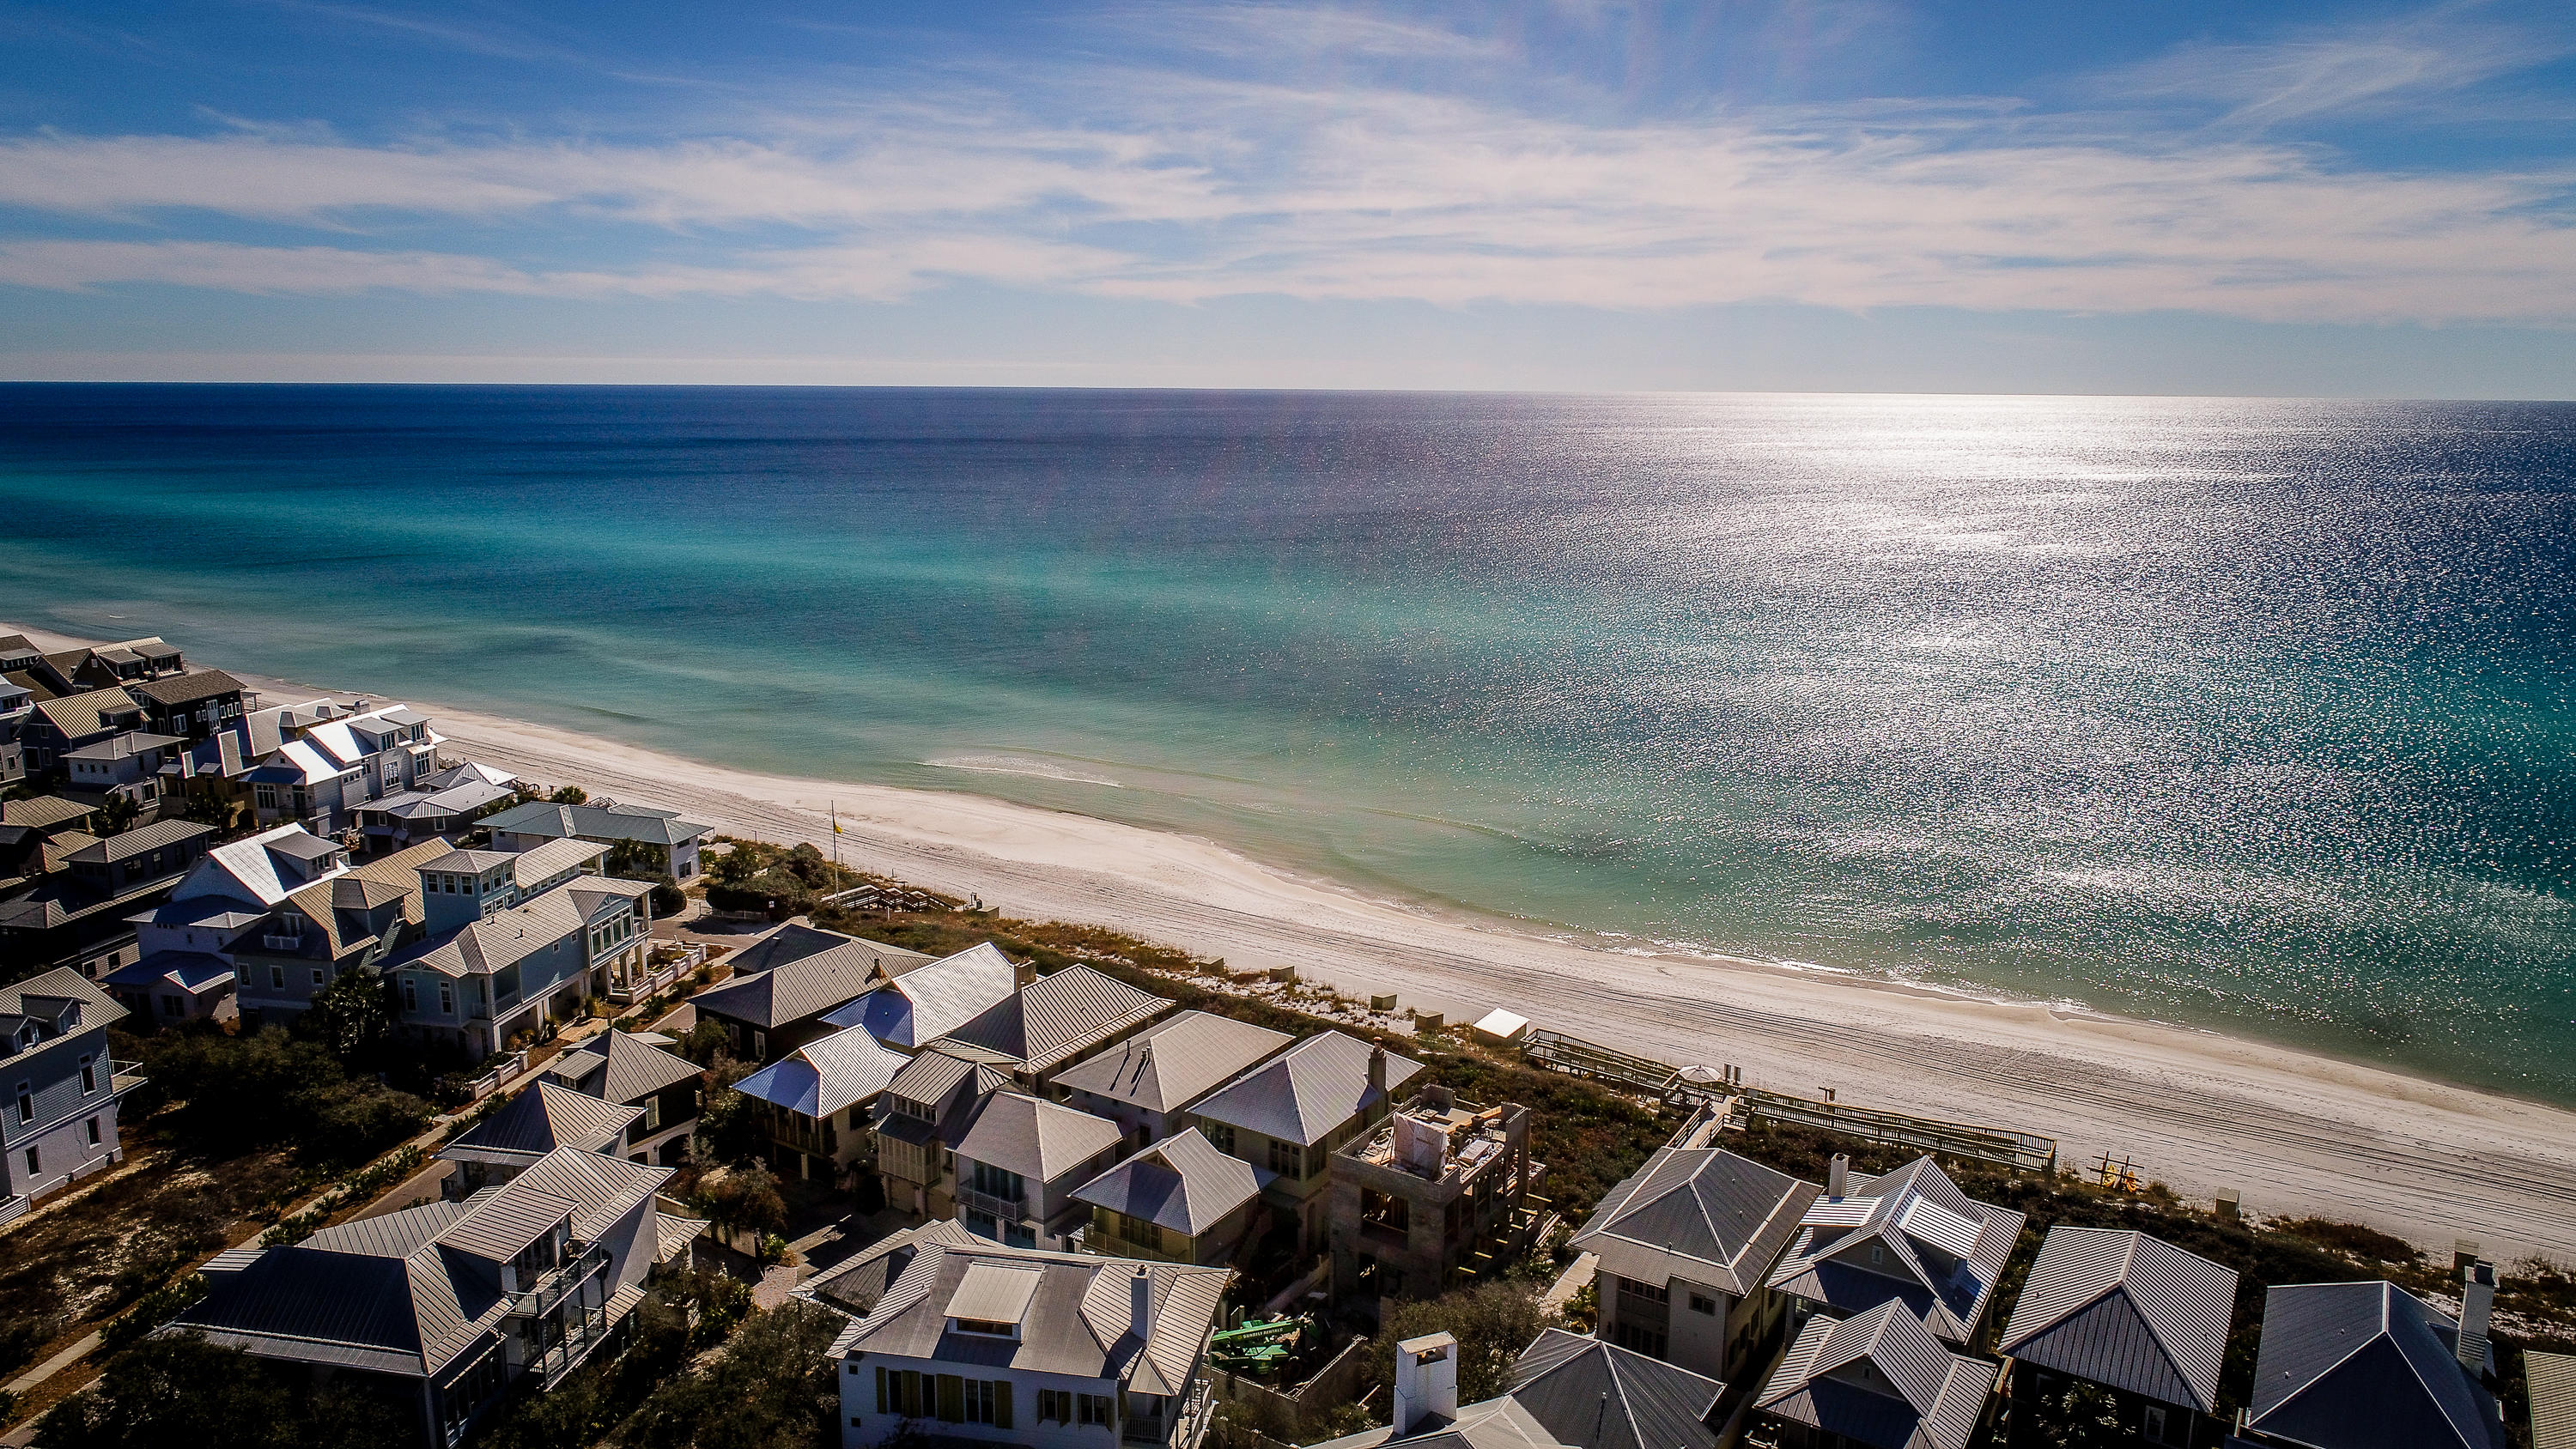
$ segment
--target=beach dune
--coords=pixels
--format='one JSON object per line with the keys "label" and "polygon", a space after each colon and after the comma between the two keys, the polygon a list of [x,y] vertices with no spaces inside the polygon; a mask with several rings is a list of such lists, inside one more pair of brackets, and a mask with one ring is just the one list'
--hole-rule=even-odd
{"label": "beach dune", "polygon": [[[1589,946],[1515,926],[1373,897],[1270,867],[1206,841],[976,796],[754,774],[415,698],[449,740],[446,750],[529,778],[667,806],[732,833],[829,846],[835,811],[843,861],[1024,916],[1105,925],[1251,968],[1285,966],[1353,993],[1386,992],[1455,1018],[1505,1006],[1543,1025],[1680,1065],[1739,1066],[1748,1085],[1868,1106],[2044,1133],[2059,1139],[2061,1163],[2078,1169],[2105,1152],[2194,1200],[2234,1188],[2251,1214],[2361,1221],[2444,1254],[2469,1237],[2491,1258],[2576,1255],[2576,1113],[2253,1040],[2045,1005],[1990,1001],[1751,961]],[[327,692],[272,680],[251,680],[272,703]]]}

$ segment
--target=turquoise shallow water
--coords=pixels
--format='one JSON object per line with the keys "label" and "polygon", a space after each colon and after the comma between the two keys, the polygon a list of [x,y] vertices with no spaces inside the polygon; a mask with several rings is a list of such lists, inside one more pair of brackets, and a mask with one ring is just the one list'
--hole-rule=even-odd
{"label": "turquoise shallow water", "polygon": [[922,390],[0,387],[0,616],[87,634],[140,628],[274,673],[489,708],[753,768],[993,794],[1215,837],[1289,866],[1543,923],[2094,1005],[2251,1032],[2567,1102],[2576,1100],[2576,789],[2568,686],[2576,665],[2576,408],[2548,405],[1847,397],[1665,398],[929,391]]}

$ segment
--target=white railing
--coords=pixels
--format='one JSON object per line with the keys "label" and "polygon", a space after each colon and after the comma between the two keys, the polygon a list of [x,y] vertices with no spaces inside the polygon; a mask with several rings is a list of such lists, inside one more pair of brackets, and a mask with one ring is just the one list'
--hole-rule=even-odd
{"label": "white railing", "polygon": [[261,942],[263,949],[282,952],[300,952],[303,944],[302,935],[262,935]]}

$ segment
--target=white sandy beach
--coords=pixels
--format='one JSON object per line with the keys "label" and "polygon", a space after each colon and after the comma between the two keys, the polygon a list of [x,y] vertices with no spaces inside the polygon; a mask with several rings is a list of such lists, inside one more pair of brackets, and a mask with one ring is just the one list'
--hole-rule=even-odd
{"label": "white sandy beach", "polygon": [[[2107,1016],[1968,999],[1743,961],[1585,948],[1511,927],[1374,899],[1274,869],[1209,842],[978,797],[747,773],[413,698],[448,739],[447,750],[539,780],[664,805],[737,834],[829,844],[829,812],[837,804],[844,861],[1026,916],[1100,923],[1251,967],[1285,965],[1354,993],[1383,990],[1457,1018],[1504,1005],[1544,1025],[1679,1064],[1740,1065],[1749,1084],[1811,1096],[1833,1086],[1842,1101],[2047,1133],[2059,1139],[2061,1162],[2079,1166],[2106,1151],[2195,1199],[2236,1187],[2250,1213],[2360,1220],[2447,1254],[2456,1238],[2475,1238],[2489,1257],[2576,1254],[2576,1114],[2266,1043]],[[323,692],[242,675],[272,704]]]}

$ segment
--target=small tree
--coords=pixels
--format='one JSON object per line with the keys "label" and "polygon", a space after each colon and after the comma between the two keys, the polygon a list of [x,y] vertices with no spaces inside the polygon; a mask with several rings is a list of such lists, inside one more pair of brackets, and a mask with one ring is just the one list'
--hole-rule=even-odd
{"label": "small tree", "polygon": [[552,803],[563,805],[580,805],[586,803],[588,799],[586,791],[575,785],[565,785],[552,792],[548,799]]}
{"label": "small tree", "polygon": [[2135,1436],[2125,1428],[2118,1413],[2116,1400],[2106,1390],[2088,1383],[2076,1382],[2053,1394],[2041,1394],[2032,1404],[2034,1422],[2015,1438],[2043,1449],[2119,1449],[2135,1442]]}
{"label": "small tree", "polygon": [[705,1371],[675,1379],[658,1389],[625,1427],[623,1442],[635,1449],[762,1449],[815,1443],[828,1433],[837,1405],[836,1362],[825,1353],[845,1321],[838,1314],[813,1304],[793,1300],[746,1320],[718,1360]]}
{"label": "small tree", "polygon": [[781,1232],[786,1225],[786,1210],[774,1176],[761,1166],[747,1166],[713,1176],[700,1185],[697,1202],[713,1226],[724,1232],[745,1231],[761,1236]]}
{"label": "small tree", "polygon": [[210,793],[197,793],[188,797],[181,816],[188,822],[211,826],[220,832],[229,833],[234,827],[237,811],[233,803]]}
{"label": "small tree", "polygon": [[324,1044],[345,1067],[375,1061],[393,1030],[392,981],[367,970],[351,969],[342,972],[314,997],[311,1007],[293,1023],[297,1034]]}
{"label": "small tree", "polygon": [[1459,1342],[1458,1389],[1461,1403],[1482,1401],[1507,1392],[1514,1360],[1555,1319],[1540,1309],[1536,1293],[1528,1283],[1494,1281],[1455,1291],[1436,1299],[1391,1302],[1382,1307],[1381,1331],[1368,1347],[1365,1372],[1375,1384],[1392,1385],[1396,1344],[1404,1340],[1446,1330]]}
{"label": "small tree", "polygon": [[99,815],[105,834],[112,835],[121,834],[133,827],[141,812],[140,804],[129,796],[120,793],[110,795],[100,808]]}

